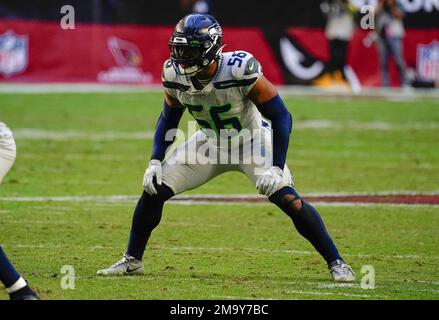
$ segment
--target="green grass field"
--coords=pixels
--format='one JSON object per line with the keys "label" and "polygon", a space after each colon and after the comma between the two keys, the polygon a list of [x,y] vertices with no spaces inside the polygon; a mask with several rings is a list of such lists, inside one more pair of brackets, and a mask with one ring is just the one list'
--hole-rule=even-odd
{"label": "green grass field", "polygon": [[[18,159],[0,189],[0,243],[16,266],[45,299],[406,299],[439,299],[439,207],[404,205],[316,205],[340,251],[357,274],[358,282],[349,286],[332,284],[324,262],[307,241],[301,238],[286,215],[270,204],[246,205],[182,205],[171,203],[166,206],[161,224],[154,232],[145,255],[146,276],[122,278],[98,278],[95,270],[108,266],[120,258],[126,247],[135,201],[74,200],[66,201],[51,201],[44,197],[135,195],[141,194],[141,183],[152,145],[151,135],[161,108],[161,93],[139,93],[47,94],[0,94],[0,120],[8,124],[15,133],[18,151]],[[439,102],[430,100],[410,101],[299,99],[285,99],[295,123],[287,162],[294,174],[297,189],[301,194],[342,192],[347,193],[407,192],[430,193],[439,191]],[[189,194],[256,194],[256,188],[240,173],[226,173]],[[376,289],[361,289],[361,268],[366,265],[374,266]],[[74,290],[61,289],[63,265],[73,265],[76,277]],[[0,299],[7,299],[5,291],[0,289]],[[185,128],[189,116],[185,115],[181,127]]]}

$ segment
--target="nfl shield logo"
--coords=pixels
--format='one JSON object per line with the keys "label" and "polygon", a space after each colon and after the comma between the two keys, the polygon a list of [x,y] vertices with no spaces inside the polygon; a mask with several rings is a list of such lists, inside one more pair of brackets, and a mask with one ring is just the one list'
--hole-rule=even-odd
{"label": "nfl shield logo", "polygon": [[418,45],[417,52],[417,70],[419,78],[425,81],[435,81],[439,79],[439,42],[435,40],[431,43],[426,45],[422,44]]}
{"label": "nfl shield logo", "polygon": [[13,75],[21,72],[25,70],[28,64],[28,37],[25,35],[17,35],[12,31],[8,31],[0,36],[0,74],[7,78]]}

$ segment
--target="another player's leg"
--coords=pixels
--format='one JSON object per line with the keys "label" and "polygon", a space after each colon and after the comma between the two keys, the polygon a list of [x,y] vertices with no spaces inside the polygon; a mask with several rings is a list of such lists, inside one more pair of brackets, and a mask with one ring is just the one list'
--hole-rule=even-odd
{"label": "another player's leg", "polygon": [[38,295],[30,288],[25,280],[21,277],[7,257],[0,245],[0,280],[4,285],[9,295],[11,300],[39,300]]}
{"label": "another player's leg", "polygon": [[336,281],[355,281],[355,276],[350,266],[346,264],[339,253],[326,228],[317,210],[311,205],[302,199],[292,186],[286,186],[269,197],[270,201],[275,204],[290,217],[299,233],[310,242],[326,261],[332,277]]}
{"label": "another player's leg", "polygon": [[[21,277],[7,257],[0,245],[0,280],[4,285],[9,295],[11,300],[37,300],[38,298],[37,294],[28,286],[26,281]],[[0,184],[13,165],[16,155],[16,146],[12,134],[8,128],[1,123],[0,124]]]}

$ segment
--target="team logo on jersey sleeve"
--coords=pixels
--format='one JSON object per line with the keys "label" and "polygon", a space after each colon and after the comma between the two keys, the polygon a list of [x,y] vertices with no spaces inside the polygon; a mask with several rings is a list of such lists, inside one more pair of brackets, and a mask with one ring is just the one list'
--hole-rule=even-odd
{"label": "team logo on jersey sleeve", "polygon": [[28,64],[28,35],[17,35],[12,31],[8,31],[0,36],[0,74],[7,78],[19,73],[23,72],[26,68]]}

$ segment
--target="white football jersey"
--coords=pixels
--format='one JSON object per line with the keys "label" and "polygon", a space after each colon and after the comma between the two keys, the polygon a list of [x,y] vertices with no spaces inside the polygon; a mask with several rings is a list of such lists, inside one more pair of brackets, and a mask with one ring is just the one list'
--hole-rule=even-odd
{"label": "white football jersey", "polygon": [[165,61],[163,66],[162,79],[164,88],[167,93],[181,102],[188,110],[203,131],[210,128],[217,134],[223,129],[235,129],[239,132],[243,129],[260,129],[262,125],[262,119],[260,113],[254,104],[248,97],[249,92],[262,74],[262,69],[259,63],[250,53],[243,51],[221,53],[217,73],[209,83],[204,86],[193,76],[181,75],[177,74],[170,60]]}
{"label": "white football jersey", "polygon": [[12,132],[4,123],[0,122],[0,184],[2,179],[7,172],[10,168],[16,156],[16,147]]}
{"label": "white football jersey", "polygon": [[11,137],[12,135],[12,133],[10,129],[2,122],[0,122],[0,138],[5,137]]}

